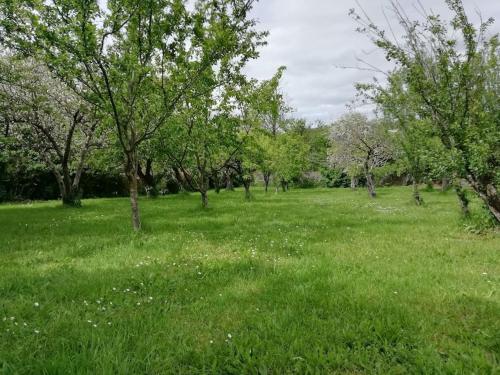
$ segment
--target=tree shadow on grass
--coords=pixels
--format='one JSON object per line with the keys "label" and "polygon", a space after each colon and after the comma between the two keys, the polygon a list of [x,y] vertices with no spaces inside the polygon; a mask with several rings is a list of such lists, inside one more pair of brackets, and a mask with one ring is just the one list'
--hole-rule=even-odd
{"label": "tree shadow on grass", "polygon": [[[32,372],[54,371],[119,372],[122,368],[134,373],[193,372],[231,373],[339,372],[454,372],[460,369],[466,372],[491,370],[498,352],[498,303],[482,298],[461,296],[434,310],[421,310],[413,302],[387,298],[384,288],[364,288],[371,283],[368,277],[344,272],[333,279],[330,268],[306,269],[284,264],[277,267],[261,261],[247,258],[222,260],[195,258],[164,260],[137,258],[138,267],[130,265],[116,268],[82,269],[67,264],[40,274],[35,269],[22,269],[2,277],[0,304],[5,314],[29,323],[30,330],[17,327],[16,335],[6,335],[0,345],[0,356],[14,368]],[[41,335],[34,338],[31,326],[41,330]]]}

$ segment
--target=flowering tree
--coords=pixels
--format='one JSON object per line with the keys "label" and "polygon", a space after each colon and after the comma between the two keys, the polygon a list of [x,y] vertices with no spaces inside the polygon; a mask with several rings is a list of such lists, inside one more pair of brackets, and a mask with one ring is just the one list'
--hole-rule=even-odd
{"label": "flowering tree", "polygon": [[95,144],[95,133],[99,121],[87,105],[41,64],[31,59],[20,61],[10,57],[2,57],[0,61],[0,98],[2,109],[0,113],[0,119],[9,129],[9,135],[14,138],[27,149],[34,150],[40,159],[52,172],[57,180],[63,205],[80,206],[79,189],[81,175],[91,149]]}
{"label": "flowering tree", "polygon": [[373,169],[381,166],[388,162],[392,157],[392,149],[386,129],[382,122],[375,120],[370,120],[363,114],[353,112],[344,115],[337,121],[332,126],[330,138],[332,144],[329,155],[329,162],[332,167],[343,168],[348,171],[352,171],[361,170],[365,177],[367,182],[367,187],[371,197],[376,197],[375,184],[373,173]]}

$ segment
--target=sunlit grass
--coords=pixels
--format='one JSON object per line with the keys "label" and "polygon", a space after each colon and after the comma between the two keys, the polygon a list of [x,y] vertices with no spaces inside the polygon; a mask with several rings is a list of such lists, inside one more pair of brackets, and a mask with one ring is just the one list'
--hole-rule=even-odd
{"label": "sunlit grass", "polygon": [[137,235],[130,231],[128,199],[86,200],[82,209],[64,209],[56,202],[0,206],[0,373],[150,373],[331,373],[494,373],[500,369],[500,299],[499,294],[500,238],[492,232],[476,236],[463,228],[454,194],[424,193],[425,207],[414,207],[409,188],[380,189],[379,199],[370,200],[364,190],[294,190],[285,194],[256,192],[253,200],[245,203],[242,192],[210,194],[211,209],[201,210],[198,195],[182,195],[141,201],[144,230]]}

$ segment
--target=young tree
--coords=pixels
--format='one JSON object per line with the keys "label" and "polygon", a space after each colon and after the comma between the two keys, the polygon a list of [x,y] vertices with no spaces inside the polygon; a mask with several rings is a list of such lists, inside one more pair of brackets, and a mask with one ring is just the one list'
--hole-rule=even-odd
{"label": "young tree", "polygon": [[211,177],[227,168],[241,149],[244,141],[240,136],[243,122],[235,114],[235,89],[242,78],[239,72],[243,65],[231,63],[223,67],[214,67],[206,71],[204,76],[186,97],[162,135],[165,141],[162,146],[170,162],[182,171],[183,177],[192,190],[200,192],[202,207],[206,208],[208,204],[208,193]]}
{"label": "young tree", "polygon": [[392,136],[395,153],[395,159],[399,169],[407,174],[413,185],[413,195],[416,205],[424,203],[419,191],[419,186],[429,174],[430,165],[429,156],[434,152],[435,144],[433,140],[432,129],[428,121],[420,119],[418,115],[418,100],[410,95],[404,88],[404,71],[395,71],[388,75],[386,87],[377,83],[369,84],[358,84],[357,88],[360,95],[376,104],[390,127],[388,135]]}
{"label": "young tree", "polygon": [[245,197],[247,200],[251,199],[250,186],[254,179],[254,174],[264,165],[265,151],[260,141],[262,137],[266,137],[266,130],[261,126],[262,102],[261,91],[257,81],[251,80],[243,83],[237,92],[235,92],[235,105],[237,114],[240,124],[239,140],[241,145],[237,153],[233,159],[228,165],[241,179],[245,190]]}
{"label": "young tree", "polygon": [[424,21],[413,21],[408,18],[402,8],[395,3],[393,7],[395,17],[404,30],[404,41],[391,40],[387,33],[376,25],[366,16],[360,16],[353,12],[355,19],[362,24],[360,30],[369,34],[376,46],[385,51],[387,59],[396,62],[399,68],[405,70],[404,81],[405,88],[413,97],[418,99],[418,116],[422,119],[427,119],[442,144],[457,161],[456,176],[466,180],[488,208],[493,217],[500,223],[500,196],[498,192],[500,163],[500,128],[498,98],[500,87],[499,46],[498,35],[487,38],[487,28],[494,21],[490,19],[476,27],[468,17],[461,0],[447,0],[446,3],[454,15],[449,27],[438,15],[425,15]]}
{"label": "young tree", "polygon": [[229,162],[229,166],[239,175],[243,184],[245,191],[245,199],[250,200],[252,196],[250,190],[251,185],[254,179],[254,174],[259,170],[259,166],[262,166],[263,151],[260,146],[261,146],[257,141],[256,134],[251,130],[242,134],[242,144],[237,154],[233,160]]}
{"label": "young tree", "polygon": [[41,161],[47,165],[57,179],[63,204],[71,206],[80,206],[80,179],[92,146],[95,146],[95,134],[99,120],[87,105],[59,80],[53,77],[51,73],[41,64],[32,59],[18,60],[12,57],[2,57],[0,61],[0,98],[2,109],[0,116],[0,120],[10,128],[11,135],[15,136],[25,147],[36,151]]}
{"label": "young tree", "polygon": [[[267,140],[263,137],[260,138],[261,143],[260,148],[266,152],[266,150],[272,151],[270,143],[274,143],[279,133],[283,130],[283,126],[286,114],[290,112],[291,108],[287,105],[283,94],[280,89],[280,82],[287,67],[282,66],[277,71],[273,77],[269,80],[262,82],[257,89],[257,100],[255,103],[256,110],[261,123],[262,128],[264,132],[271,140]],[[272,166],[272,152],[267,152],[262,156],[260,168],[264,178],[265,190],[267,192],[271,177],[273,173]]]}
{"label": "young tree", "polygon": [[330,151],[329,160],[330,164],[334,167],[340,167],[351,171],[361,169],[365,177],[369,194],[372,198],[376,196],[375,183],[373,173],[374,168],[379,167],[387,163],[392,157],[392,148],[384,124],[380,121],[374,120],[370,120],[363,114],[352,112],[344,115],[337,121],[332,126],[330,137],[332,146]]}
{"label": "young tree", "polygon": [[284,192],[289,189],[289,184],[292,180],[301,176],[307,169],[309,165],[309,161],[308,158],[310,150],[309,145],[306,144],[301,136],[291,133],[282,133],[277,136],[273,143],[273,147],[270,151],[271,157],[271,166],[276,178],[276,183],[279,182]]}
{"label": "young tree", "polygon": [[226,113],[218,114],[216,109],[206,100],[202,100],[196,103],[192,101],[188,102],[183,110],[178,116],[174,117],[169,125],[169,142],[165,148],[166,154],[170,160],[182,173],[183,180],[192,190],[200,193],[202,206],[204,208],[208,207],[208,191],[210,187],[210,179],[215,171],[220,171],[228,165],[240,146],[237,142],[237,120],[226,115]]}

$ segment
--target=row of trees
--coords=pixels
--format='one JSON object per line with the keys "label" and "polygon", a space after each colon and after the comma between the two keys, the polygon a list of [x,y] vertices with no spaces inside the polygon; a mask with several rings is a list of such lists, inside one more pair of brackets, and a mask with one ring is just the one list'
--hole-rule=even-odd
{"label": "row of trees", "polygon": [[332,125],[307,126],[304,121],[289,118],[290,109],[279,86],[286,68],[280,68],[272,78],[261,82],[247,78],[242,71],[247,62],[258,57],[258,47],[265,43],[266,33],[256,30],[256,23],[248,15],[254,2],[250,0],[200,0],[190,5],[183,0],[108,1],[105,8],[96,1],[11,1],[0,4],[0,41],[5,48],[0,60],[0,122],[2,129],[0,148],[0,166],[11,164],[21,168],[34,160],[51,170],[57,181],[63,204],[80,205],[80,181],[85,170],[114,170],[119,165],[128,182],[133,226],[137,231],[141,225],[138,202],[139,182],[150,196],[158,194],[158,181],[166,176],[186,190],[200,192],[202,207],[208,207],[208,190],[212,187],[218,192],[225,184],[229,189],[236,180],[244,186],[246,198],[251,198],[250,187],[256,175],[261,175],[267,192],[271,183],[285,191],[291,182],[303,179],[306,171],[313,171],[329,178],[331,185],[342,185],[347,177],[354,189],[360,182],[366,184],[371,197],[376,197],[375,184],[381,177],[403,175],[413,183],[415,203],[423,203],[418,188],[423,181],[443,180],[453,182],[464,212],[468,213],[468,201],[464,181],[481,197],[494,217],[500,221],[498,192],[500,151],[498,37],[486,38],[488,20],[476,30],[466,17],[461,1],[447,1],[456,16],[451,25],[453,31],[461,31],[463,44],[455,40],[439,17],[429,15],[423,24],[410,21],[396,5],[394,10],[405,32],[404,41],[392,41],[366,17],[352,13],[364,32],[397,63],[395,69],[387,73],[387,81],[358,85],[361,98],[377,105],[377,115],[373,120],[356,112],[347,113]]}
{"label": "row of trees", "polygon": [[361,170],[366,177],[370,195],[374,195],[371,169],[382,165],[390,161],[407,172],[413,181],[415,201],[418,205],[422,202],[417,186],[425,179],[443,179],[452,181],[464,213],[468,215],[468,198],[463,186],[464,182],[468,184],[482,201],[496,221],[500,223],[500,196],[498,192],[500,181],[500,69],[499,61],[500,52],[498,35],[488,36],[488,27],[493,23],[493,19],[483,20],[477,28],[467,16],[461,0],[445,0],[454,15],[449,27],[439,16],[427,13],[422,21],[411,21],[399,4],[393,3],[393,12],[403,31],[403,38],[398,40],[380,28],[364,12],[361,16],[353,10],[351,14],[360,25],[359,31],[369,36],[377,47],[385,51],[387,60],[395,62],[395,69],[385,73],[387,81],[357,85],[362,98],[378,105],[378,120],[369,121],[361,115],[351,114],[340,120],[334,128],[332,137],[337,145],[331,156],[332,162],[343,165],[353,177]]}
{"label": "row of trees", "polygon": [[199,192],[203,208],[208,206],[208,189],[212,184],[218,189],[224,180],[232,181],[236,174],[245,187],[246,197],[250,199],[250,185],[257,170],[262,172],[267,190],[272,174],[285,191],[291,179],[301,174],[306,167],[308,147],[300,134],[285,116],[289,110],[279,89],[279,83],[285,68],[281,68],[269,81],[260,82],[246,78],[241,72],[247,62],[258,57],[258,47],[264,43],[267,33],[256,30],[256,23],[248,16],[253,4],[253,0],[199,0],[193,5],[181,0],[155,0],[142,2],[108,1],[104,8],[98,1],[8,1],[0,5],[0,40],[5,49],[0,61],[0,118],[3,128],[1,153],[13,159],[27,154],[47,166],[56,177],[64,205],[80,205],[80,181],[84,168],[90,164],[121,164],[128,181],[133,229],[139,230],[141,225],[138,201],[138,181],[142,182],[149,195],[156,195],[157,176],[168,170],[185,189]]}

